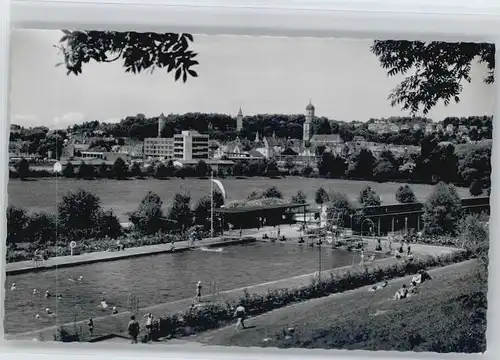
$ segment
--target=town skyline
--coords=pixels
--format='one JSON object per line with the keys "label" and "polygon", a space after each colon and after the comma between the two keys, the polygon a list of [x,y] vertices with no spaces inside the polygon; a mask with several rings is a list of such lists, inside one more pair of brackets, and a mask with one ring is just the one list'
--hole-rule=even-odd
{"label": "town skyline", "polygon": [[[198,78],[189,79],[186,84],[174,82],[172,75],[159,68],[152,74],[129,75],[125,73],[120,63],[86,65],[79,76],[67,76],[64,68],[54,66],[61,58],[54,47],[62,33],[57,30],[21,30],[12,34],[11,123],[25,127],[46,126],[52,129],[60,129],[86,121],[117,122],[126,117],[141,113],[149,117],[192,112],[228,114],[235,117],[241,106],[244,115],[269,114],[304,114],[306,105],[311,101],[316,108],[316,116],[341,121],[367,121],[371,118],[385,118],[411,115],[392,106],[386,98],[399,81],[401,77],[388,78],[369,48],[372,40],[330,39],[267,38],[196,35],[193,49],[199,53]],[[426,117],[438,122],[448,116],[492,115],[493,111],[493,88],[481,82],[486,69],[477,63],[472,70],[472,82],[464,85],[460,104],[437,105]],[[365,104],[359,107],[360,100]]]}

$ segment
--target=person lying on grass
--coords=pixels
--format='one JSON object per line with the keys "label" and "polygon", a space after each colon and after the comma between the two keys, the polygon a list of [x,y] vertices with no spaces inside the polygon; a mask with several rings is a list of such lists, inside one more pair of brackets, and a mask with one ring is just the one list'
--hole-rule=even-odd
{"label": "person lying on grass", "polygon": [[372,292],[373,292],[381,289],[386,287],[388,284],[387,280],[386,282],[385,280],[383,283],[374,285],[368,290]]}

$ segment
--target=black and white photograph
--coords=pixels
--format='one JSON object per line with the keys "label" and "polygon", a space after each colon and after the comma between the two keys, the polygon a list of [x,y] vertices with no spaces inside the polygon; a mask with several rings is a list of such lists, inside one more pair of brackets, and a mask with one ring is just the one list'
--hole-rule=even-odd
{"label": "black and white photograph", "polygon": [[9,173],[5,272],[4,327],[5,339],[63,343],[106,343],[134,347],[212,346],[460,353],[486,352],[489,232],[495,45],[487,43],[370,39],[283,37],[63,29],[59,30],[15,30],[11,35]]}

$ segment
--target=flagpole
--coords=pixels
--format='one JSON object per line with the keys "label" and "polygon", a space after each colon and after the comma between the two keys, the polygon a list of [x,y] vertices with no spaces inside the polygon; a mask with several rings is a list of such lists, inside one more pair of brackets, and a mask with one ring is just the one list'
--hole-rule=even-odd
{"label": "flagpole", "polygon": [[215,236],[214,235],[214,229],[213,225],[214,215],[213,192],[213,172],[211,169],[211,178],[210,185],[211,183],[210,190],[211,208],[211,237]]}

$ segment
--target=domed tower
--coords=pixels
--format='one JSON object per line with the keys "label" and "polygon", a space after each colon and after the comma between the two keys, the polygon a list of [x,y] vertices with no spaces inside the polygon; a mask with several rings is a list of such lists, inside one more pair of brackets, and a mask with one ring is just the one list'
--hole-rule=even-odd
{"label": "domed tower", "polygon": [[241,107],[240,106],[237,116],[237,124],[236,129],[238,132],[242,130],[243,124],[243,115]]}
{"label": "domed tower", "polygon": [[162,136],[162,134],[161,134],[166,125],[166,118],[162,112],[158,120],[158,138],[161,138]]}
{"label": "domed tower", "polygon": [[314,117],[315,108],[310,101],[306,108],[306,114],[305,121],[303,125],[303,140],[304,142],[310,140],[312,133],[312,121]]}

